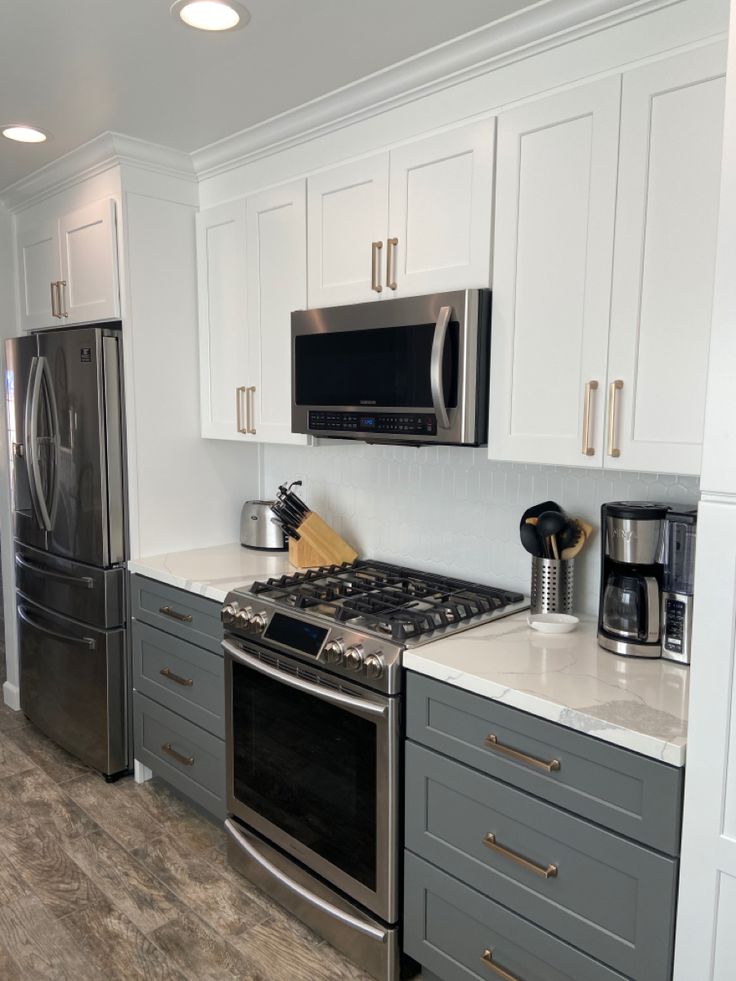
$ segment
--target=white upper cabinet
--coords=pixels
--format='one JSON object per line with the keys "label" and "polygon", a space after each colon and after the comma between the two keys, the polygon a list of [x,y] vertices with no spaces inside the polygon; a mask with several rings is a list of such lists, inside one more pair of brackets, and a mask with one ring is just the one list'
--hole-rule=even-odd
{"label": "white upper cabinet", "polygon": [[603,393],[605,384],[616,189],[620,80],[615,76],[503,113],[498,120],[498,140],[494,258],[489,457],[497,459],[575,466],[600,466],[603,458]]}
{"label": "white upper cabinet", "polygon": [[304,179],[247,198],[247,328],[249,340],[247,407],[249,414],[250,437],[261,442],[306,444],[306,436],[291,434],[291,311],[306,307],[307,291],[306,235],[306,189]]}
{"label": "white upper cabinet", "polygon": [[643,67],[624,76],[609,362],[609,386],[619,382],[615,417],[610,421],[613,456],[606,455],[605,467],[696,474],[700,469],[715,262],[724,101],[723,51],[720,45],[697,50]]}
{"label": "white upper cabinet", "polygon": [[384,243],[387,235],[389,164],[387,153],[340,166],[308,178],[308,240],[309,272],[308,295],[310,308],[364,301],[379,297],[382,289]]}
{"label": "white upper cabinet", "polygon": [[244,199],[202,211],[196,217],[198,276],[200,358],[200,387],[202,436],[214,438],[245,439],[245,388],[248,383],[249,354],[246,324],[246,204]]}
{"label": "white upper cabinet", "polygon": [[112,199],[105,199],[52,220],[37,228],[19,231],[18,244],[21,328],[30,330],[120,318],[120,310],[115,203]]}
{"label": "white upper cabinet", "polygon": [[317,307],[490,284],[495,120],[470,125],[326,171],[308,179],[308,306]]}

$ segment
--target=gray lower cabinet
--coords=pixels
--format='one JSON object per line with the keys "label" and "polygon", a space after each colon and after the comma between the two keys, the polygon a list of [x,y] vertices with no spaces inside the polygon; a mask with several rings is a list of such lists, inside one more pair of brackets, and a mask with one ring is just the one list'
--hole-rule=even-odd
{"label": "gray lower cabinet", "polygon": [[[407,704],[405,866],[405,949],[443,981],[495,976],[523,981],[593,981],[626,977],[632,981],[671,981],[678,863],[673,827],[679,828],[679,813],[657,815],[647,782],[649,773],[661,796],[661,809],[680,808],[681,773],[674,782],[669,767],[608,746],[598,747],[590,737],[543,723],[531,716],[410,672],[407,678]],[[617,807],[640,840],[615,832]],[[486,736],[492,734],[510,754],[482,748]],[[612,769],[623,777],[603,787]],[[668,847],[658,851],[649,846],[652,837]],[[555,759],[560,766],[550,771],[538,767]],[[546,778],[562,774],[566,778],[555,784]],[[590,819],[591,807],[601,819],[597,824]],[[632,793],[632,781],[640,785],[640,793]]]}
{"label": "gray lower cabinet", "polygon": [[136,759],[219,819],[225,816],[224,665],[221,646],[220,604],[135,574],[131,577],[132,619],[131,629],[134,703],[134,754]]}

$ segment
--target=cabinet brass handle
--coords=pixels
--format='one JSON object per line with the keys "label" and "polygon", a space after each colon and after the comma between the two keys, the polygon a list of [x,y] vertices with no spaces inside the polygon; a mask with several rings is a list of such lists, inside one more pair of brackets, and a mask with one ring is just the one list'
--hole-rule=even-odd
{"label": "cabinet brass handle", "polygon": [[169,742],[162,744],[161,750],[181,764],[188,766],[193,766],[195,761],[194,756],[185,756],[176,751]]}
{"label": "cabinet brass handle", "polygon": [[180,622],[188,623],[192,622],[192,615],[179,613],[167,606],[159,608],[160,613],[173,619]]}
{"label": "cabinet brass handle", "polygon": [[387,285],[389,289],[396,290],[397,288],[395,265],[395,252],[399,242],[397,237],[387,239]]}
{"label": "cabinet brass handle", "polygon": [[256,429],[254,425],[255,407],[255,398],[256,386],[251,386],[246,389],[246,403],[247,409],[246,420],[246,432],[249,434],[256,435]]}
{"label": "cabinet brass handle", "polygon": [[498,844],[494,833],[489,832],[483,836],[482,842],[486,847],[536,875],[546,879],[556,877],[558,873],[558,869],[556,865],[552,864],[546,866],[541,866],[529,860],[512,850]]}
{"label": "cabinet brass handle", "polygon": [[192,687],[194,683],[192,679],[184,678],[172,672],[170,668],[166,667],[160,669],[160,674],[166,678],[182,686],[188,687]]}
{"label": "cabinet brass handle", "polygon": [[379,253],[383,246],[383,241],[374,241],[371,245],[371,289],[378,293],[382,292],[383,288],[379,281],[380,273],[380,264]]}
{"label": "cabinet brass handle", "polygon": [[585,384],[583,420],[582,449],[582,454],[586,456],[593,456],[595,453],[595,448],[590,445],[590,427],[591,413],[592,393],[598,389],[598,380],[591,380]]}
{"label": "cabinet brass handle", "polygon": [[243,401],[246,390],[245,386],[236,387],[236,419],[237,431],[242,434],[247,434],[248,430],[247,425],[243,423]]}
{"label": "cabinet brass handle", "polygon": [[58,298],[58,282],[50,282],[51,302],[51,313],[53,317],[58,318],[60,317]]}
{"label": "cabinet brass handle", "polygon": [[67,281],[59,281],[57,285],[58,287],[60,317],[68,317],[69,313],[66,307],[64,289],[67,285]]}
{"label": "cabinet brass handle", "polygon": [[526,754],[500,743],[496,735],[492,733],[485,737],[484,743],[486,747],[515,760],[548,772],[557,771],[561,770],[561,764],[559,760],[553,759],[549,761],[545,761]]}
{"label": "cabinet brass handle", "polygon": [[617,414],[617,392],[624,388],[624,382],[619,379],[609,383],[608,404],[608,441],[607,452],[610,457],[618,458],[621,454],[620,449],[615,446]]}
{"label": "cabinet brass handle", "polygon": [[521,979],[505,970],[493,961],[493,950],[487,947],[483,952],[480,959],[484,966],[497,976],[505,981],[521,981]]}

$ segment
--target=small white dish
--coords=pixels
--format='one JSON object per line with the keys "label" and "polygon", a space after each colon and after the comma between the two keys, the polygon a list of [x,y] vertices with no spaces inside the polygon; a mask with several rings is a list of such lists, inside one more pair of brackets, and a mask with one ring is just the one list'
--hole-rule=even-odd
{"label": "small white dish", "polygon": [[557,613],[548,613],[546,614],[529,614],[528,618],[528,623],[531,628],[538,631],[548,633],[567,633],[573,631],[580,622],[578,617],[572,615]]}

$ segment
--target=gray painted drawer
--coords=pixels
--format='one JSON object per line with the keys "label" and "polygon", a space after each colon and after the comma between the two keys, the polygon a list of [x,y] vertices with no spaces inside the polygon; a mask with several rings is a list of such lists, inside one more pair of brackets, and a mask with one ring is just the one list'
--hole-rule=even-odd
{"label": "gray painted drawer", "polygon": [[524,981],[625,981],[623,976],[561,941],[408,852],[405,852],[404,950],[422,964],[424,978],[430,970],[445,981],[470,981],[477,978],[485,981],[495,976],[481,959],[485,951],[490,951],[493,963],[514,977]]}
{"label": "gray painted drawer", "polygon": [[134,757],[220,819],[225,815],[225,745],[223,741],[180,717],[136,691],[134,695]]}
{"label": "gray painted drawer", "polygon": [[[407,676],[407,737],[622,834],[672,855],[679,855],[683,770],[661,763],[452,686],[411,672]],[[544,762],[559,760],[559,769],[548,772],[503,754],[503,749],[490,747],[485,740],[492,733],[501,747],[507,747]]]}
{"label": "gray painted drawer", "polygon": [[220,654],[223,631],[220,618],[221,604],[213,600],[187,592],[139,575],[131,575],[130,580],[132,613],[133,617]]}
{"label": "gray painted drawer", "polygon": [[[651,851],[416,744],[406,744],[406,847],[479,891],[628,976],[645,981],[670,981],[678,861]],[[524,857],[539,869],[556,866],[557,874],[546,878],[513,861],[508,852]],[[490,832],[503,854],[483,844]]]}
{"label": "gray painted drawer", "polygon": [[222,657],[170,635],[139,621],[132,622],[133,677],[135,689],[179,714],[222,739],[225,735],[224,716],[224,663]]}

